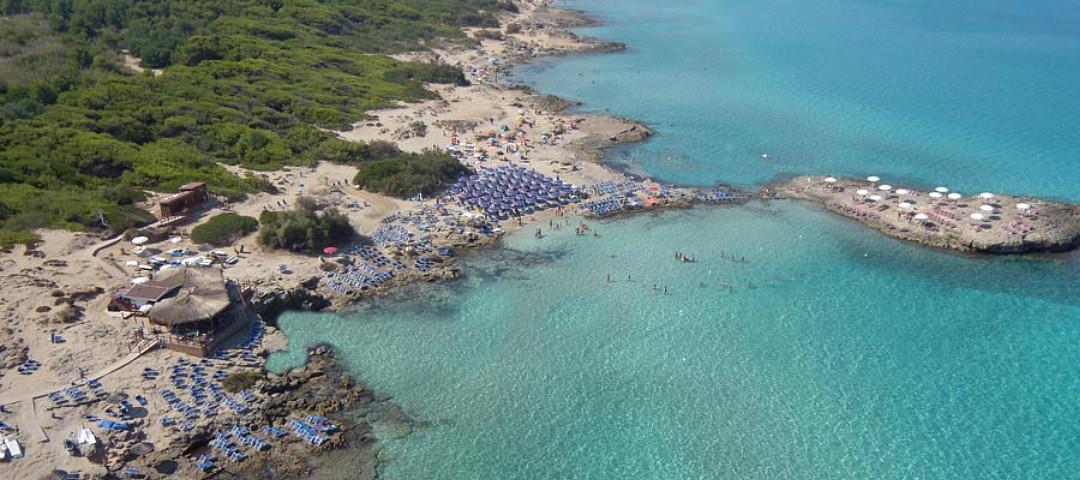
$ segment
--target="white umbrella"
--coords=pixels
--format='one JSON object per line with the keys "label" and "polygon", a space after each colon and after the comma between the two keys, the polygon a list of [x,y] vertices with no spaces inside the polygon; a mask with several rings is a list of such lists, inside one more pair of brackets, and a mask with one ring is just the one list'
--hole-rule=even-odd
{"label": "white umbrella", "polygon": [[904,209],[909,209],[913,208],[913,204],[912,204],[908,202],[902,202],[898,204],[898,207]]}
{"label": "white umbrella", "polygon": [[992,199],[996,196],[995,195],[989,192],[984,192],[979,194],[979,197],[986,200]]}
{"label": "white umbrella", "polygon": [[970,218],[977,221],[981,221],[984,220],[985,216],[983,214],[979,213],[971,213]]}
{"label": "white umbrella", "polygon": [[1018,210],[1025,211],[1031,208],[1031,205],[1026,203],[1019,203],[1015,206]]}
{"label": "white umbrella", "polygon": [[962,198],[962,195],[958,193],[952,192],[954,193],[949,193],[947,196],[948,198],[953,200],[957,200]]}
{"label": "white umbrella", "polygon": [[907,195],[909,192],[909,190],[905,189],[897,189],[895,192],[896,194],[901,195]]}
{"label": "white umbrella", "polygon": [[888,185],[882,185],[877,188],[882,191],[888,191],[892,190],[892,186]]}
{"label": "white umbrella", "polygon": [[880,201],[884,198],[878,195],[873,195],[869,197],[868,196],[869,200],[877,202],[878,201]]}
{"label": "white umbrella", "polygon": [[868,195],[869,192],[867,190],[863,189],[860,189],[856,191],[856,195],[857,194],[861,196],[865,196]]}
{"label": "white umbrella", "polygon": [[949,192],[949,189],[943,186],[938,186],[940,187],[936,187],[935,190],[936,192],[945,193]]}
{"label": "white umbrella", "polygon": [[943,194],[935,191],[936,192],[930,192],[929,195],[930,197],[935,198],[942,198],[943,196]]}
{"label": "white umbrella", "polygon": [[915,219],[920,220],[925,220],[929,219],[928,215],[927,215],[923,213],[919,213],[914,216]]}
{"label": "white umbrella", "polygon": [[837,179],[833,177],[828,177],[823,180],[827,183],[833,183],[837,182]]}
{"label": "white umbrella", "polygon": [[142,236],[138,236],[131,239],[131,243],[136,245],[140,245],[144,244],[149,241],[148,237]]}
{"label": "white umbrella", "polygon": [[876,182],[880,180],[881,179],[877,176],[868,176],[867,179],[867,181],[872,182]]}
{"label": "white umbrella", "polygon": [[994,211],[994,207],[990,205],[981,205],[979,208],[984,211],[988,212],[992,212]]}

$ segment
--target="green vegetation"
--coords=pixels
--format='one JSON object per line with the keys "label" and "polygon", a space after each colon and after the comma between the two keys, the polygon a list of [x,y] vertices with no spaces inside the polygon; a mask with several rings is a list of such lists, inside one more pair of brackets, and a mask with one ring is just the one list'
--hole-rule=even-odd
{"label": "green vegetation", "polygon": [[497,40],[503,40],[503,34],[498,30],[479,30],[474,33],[475,37],[479,38],[483,38]]}
{"label": "green vegetation", "polygon": [[229,393],[237,393],[241,391],[252,387],[258,381],[264,378],[264,373],[257,371],[245,371],[227,375],[221,382],[222,388]]}
{"label": "green vegetation", "polygon": [[301,199],[293,210],[283,212],[265,211],[261,214],[259,220],[262,225],[258,237],[258,243],[271,248],[305,252],[313,252],[318,251],[326,246],[343,244],[351,240],[357,234],[346,217],[333,208],[319,213],[316,206],[309,199]]}
{"label": "green vegetation", "polygon": [[[255,176],[234,176],[222,163],[263,171],[324,160],[358,164],[399,156],[382,145],[348,144],[323,129],[343,128],[364,117],[366,110],[431,97],[423,82],[465,83],[461,72],[449,66],[403,63],[378,54],[426,48],[438,41],[467,41],[459,27],[499,28],[495,12],[514,8],[511,3],[487,0],[4,0],[0,5],[5,16],[0,24],[0,245],[29,239],[28,230],[43,227],[118,231],[152,220],[150,215],[136,206],[145,190],[170,191],[190,180],[205,180],[211,193],[234,199],[273,187]],[[122,49],[142,59],[142,66],[165,68],[164,76],[136,75],[123,66]]]}
{"label": "green vegetation", "polygon": [[508,23],[505,28],[505,32],[508,34],[512,34],[521,33],[522,29],[521,25],[517,23]]}
{"label": "green vegetation", "polygon": [[239,215],[235,213],[222,213],[213,217],[206,222],[193,228],[191,232],[191,238],[194,243],[201,244],[205,243],[215,246],[227,246],[244,236],[257,230],[259,222],[255,218]]}
{"label": "green vegetation", "polygon": [[354,179],[354,183],[369,191],[405,198],[414,196],[420,193],[429,194],[435,191],[447,183],[455,180],[468,170],[454,157],[445,151],[429,149],[419,154],[402,153],[391,158],[364,163],[359,169]]}

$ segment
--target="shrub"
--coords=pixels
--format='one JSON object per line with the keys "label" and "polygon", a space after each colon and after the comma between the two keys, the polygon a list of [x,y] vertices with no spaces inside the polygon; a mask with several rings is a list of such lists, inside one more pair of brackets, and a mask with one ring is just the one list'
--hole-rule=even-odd
{"label": "shrub", "polygon": [[512,34],[521,33],[522,29],[521,25],[517,23],[511,23],[506,26],[505,30],[507,34]]}
{"label": "shrub", "polygon": [[474,33],[477,38],[484,38],[496,40],[502,40],[503,36],[501,32],[497,30],[479,30]]}
{"label": "shrub", "polygon": [[259,243],[270,248],[309,252],[317,251],[325,246],[345,243],[351,240],[356,233],[349,222],[348,218],[334,209],[328,209],[320,213],[316,211],[314,206],[304,202],[299,202],[298,207],[286,212],[264,212],[259,216],[262,224],[258,237]]}
{"label": "shrub", "polygon": [[245,372],[234,373],[227,376],[223,379],[221,383],[224,390],[229,393],[236,393],[249,388],[264,377],[263,373],[258,371],[243,371]]}
{"label": "shrub", "polygon": [[469,171],[454,157],[445,151],[430,149],[418,154],[406,153],[391,159],[370,162],[361,166],[354,179],[354,183],[369,191],[381,193],[402,198],[412,197],[420,193],[430,194]]}
{"label": "shrub", "polygon": [[230,245],[238,239],[256,230],[259,223],[255,218],[240,215],[233,213],[223,213],[213,217],[206,222],[193,228],[191,238],[194,243],[202,244],[204,243],[216,246],[223,246]]}
{"label": "shrub", "polygon": [[[441,63],[419,62],[412,62],[388,71],[384,75],[384,80],[397,83],[402,83],[406,81],[417,81],[423,83],[452,84],[460,86],[470,85],[461,68]],[[486,30],[477,31],[478,36],[483,32],[494,32],[498,35],[498,31]]]}

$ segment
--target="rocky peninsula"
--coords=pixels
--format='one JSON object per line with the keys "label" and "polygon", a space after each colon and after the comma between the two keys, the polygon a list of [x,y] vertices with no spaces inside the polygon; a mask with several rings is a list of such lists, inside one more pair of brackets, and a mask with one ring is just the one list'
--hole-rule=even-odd
{"label": "rocky peninsula", "polygon": [[762,190],[763,198],[788,198],[808,201],[822,205],[829,211],[853,220],[890,236],[934,247],[966,252],[1001,254],[1064,252],[1080,247],[1080,205],[1047,201],[1031,197],[1022,197],[984,192],[974,195],[964,195],[940,186],[928,191],[885,183],[877,176],[861,180],[820,176],[800,176],[788,181],[769,185]]}

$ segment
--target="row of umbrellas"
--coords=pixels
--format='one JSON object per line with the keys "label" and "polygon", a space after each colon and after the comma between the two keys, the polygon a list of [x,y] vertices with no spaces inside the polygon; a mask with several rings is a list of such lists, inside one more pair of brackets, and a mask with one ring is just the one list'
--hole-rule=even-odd
{"label": "row of umbrellas", "polygon": [[[957,192],[950,192],[950,188],[943,186],[937,186],[927,196],[937,199],[945,198],[956,201],[962,199],[963,195]],[[870,195],[870,191],[866,189],[858,189],[855,194],[866,197],[873,201],[879,201],[883,198],[878,195]],[[981,192],[977,197],[984,201],[990,201],[996,198],[996,195],[990,192]],[[1016,208],[1021,211],[1026,211],[1032,209],[1030,204],[1021,202],[1016,204]],[[890,192],[894,190],[893,186],[886,184],[878,185],[876,189],[885,192]],[[992,206],[983,204],[980,208],[982,211],[992,212],[996,209]],[[901,195],[907,195],[911,191],[901,188],[895,190],[894,194]],[[879,176],[869,176],[865,179],[873,184],[881,180]],[[827,177],[823,180],[827,183],[833,184],[839,181],[834,177]],[[901,201],[900,208],[912,208],[910,203]]]}

